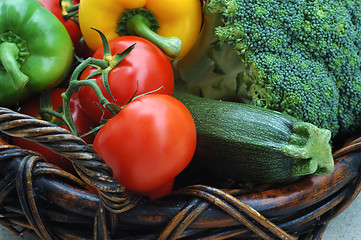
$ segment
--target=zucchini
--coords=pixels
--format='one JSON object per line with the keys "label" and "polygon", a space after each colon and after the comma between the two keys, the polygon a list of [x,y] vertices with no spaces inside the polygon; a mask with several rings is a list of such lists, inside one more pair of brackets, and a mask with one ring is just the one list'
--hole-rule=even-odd
{"label": "zucchini", "polygon": [[334,168],[334,161],[332,156],[331,137],[331,131],[319,128],[312,124],[302,121],[283,113],[243,103],[230,102],[208,99],[177,91],[173,95],[188,108],[194,119],[197,131],[197,146],[192,164],[196,163],[201,165],[203,169],[241,181],[259,183],[286,183],[294,181],[305,175],[314,174],[324,174],[331,173]]}

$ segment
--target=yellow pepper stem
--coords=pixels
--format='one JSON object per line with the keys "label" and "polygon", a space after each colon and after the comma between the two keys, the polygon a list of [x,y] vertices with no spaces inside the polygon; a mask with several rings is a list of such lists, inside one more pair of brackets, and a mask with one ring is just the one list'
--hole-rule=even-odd
{"label": "yellow pepper stem", "polygon": [[[118,25],[117,33],[120,35],[136,35],[144,38],[150,41],[157,46],[167,55],[172,58],[176,58],[179,54],[181,50],[182,46],[182,42],[180,38],[176,37],[165,37],[160,35],[156,33],[156,29],[160,27],[159,26],[157,21],[153,14],[149,10],[145,9],[132,9],[124,12],[122,18],[119,20]],[[126,29],[124,29],[120,26],[126,26]],[[156,23],[153,22],[156,21]]]}

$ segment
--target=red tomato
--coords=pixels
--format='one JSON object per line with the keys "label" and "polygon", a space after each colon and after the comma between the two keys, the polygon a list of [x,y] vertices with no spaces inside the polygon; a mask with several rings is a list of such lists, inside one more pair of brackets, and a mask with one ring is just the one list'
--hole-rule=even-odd
{"label": "red tomato", "polygon": [[147,192],[143,192],[139,193],[135,192],[137,194],[138,194],[142,195],[147,196],[152,200],[156,199],[170,193],[172,191],[174,184],[175,180],[174,178],[172,179],[163,185],[151,191]]}
{"label": "red tomato", "polygon": [[[130,100],[134,93],[138,95],[156,90],[161,87],[164,87],[155,93],[162,94],[172,95],[174,88],[174,75],[171,63],[166,55],[157,47],[152,43],[145,39],[135,36],[123,36],[109,41],[111,54],[114,55],[123,51],[136,42],[134,49],[115,67],[110,72],[108,82],[113,96],[116,100],[115,103],[119,106],[123,106]],[[94,121],[99,122],[103,113],[99,108],[98,99],[96,95],[91,87],[84,86],[80,88],[79,93],[80,102],[82,106]],[[104,95],[110,102],[114,102],[110,96],[106,91],[102,82],[101,74],[96,76],[97,83],[100,87]],[[83,72],[80,79],[84,79],[97,69],[89,65]],[[93,57],[99,59],[103,59],[103,49],[101,48],[94,53]],[[113,116],[108,110],[104,109],[104,119],[109,119]]]}
{"label": "red tomato", "polygon": [[[26,140],[22,138],[13,138],[12,143],[21,147],[27,149],[35,151],[41,154],[46,158],[48,162],[61,167],[65,170],[69,171],[73,171],[73,167],[70,161],[46,148],[36,143]],[[78,128],[79,134],[82,135],[90,131],[95,125],[92,120],[88,118],[81,107],[79,102],[74,95],[70,102],[70,108],[75,124]],[[21,107],[20,112],[40,119],[39,112],[38,114],[39,106],[39,97],[36,97],[27,102]],[[54,110],[61,106],[62,103],[62,99],[61,95],[66,89],[57,88],[50,91],[50,95],[52,104]],[[82,139],[88,143],[92,143],[94,139],[94,135],[87,135]],[[66,129],[68,128],[64,125],[59,126]],[[60,119],[53,119],[58,121]]]}
{"label": "red tomato", "polygon": [[93,146],[94,149],[113,171],[115,178],[130,191],[141,193],[145,193],[156,190],[168,183],[173,179],[188,165],[192,158],[196,147],[196,129],[192,116],[186,107],[179,101],[172,96],[161,94],[151,94],[137,98],[124,107],[120,112],[106,123],[100,130],[95,138]]}

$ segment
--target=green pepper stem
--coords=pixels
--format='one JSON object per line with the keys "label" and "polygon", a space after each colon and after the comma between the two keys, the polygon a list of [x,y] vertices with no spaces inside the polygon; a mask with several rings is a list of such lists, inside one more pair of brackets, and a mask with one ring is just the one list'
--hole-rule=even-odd
{"label": "green pepper stem", "polygon": [[165,37],[158,34],[151,30],[149,25],[149,21],[144,15],[136,14],[130,18],[127,22],[127,27],[128,33],[136,35],[144,38],[150,41],[160,48],[165,54],[172,58],[176,58],[179,54],[182,46],[182,42],[180,38],[174,37]]}
{"label": "green pepper stem", "polygon": [[16,44],[11,42],[2,42],[0,45],[0,61],[12,80],[14,85],[15,89],[18,90],[22,89],[29,80],[29,77],[21,72],[19,65],[17,62],[17,59],[19,56],[20,51]]}

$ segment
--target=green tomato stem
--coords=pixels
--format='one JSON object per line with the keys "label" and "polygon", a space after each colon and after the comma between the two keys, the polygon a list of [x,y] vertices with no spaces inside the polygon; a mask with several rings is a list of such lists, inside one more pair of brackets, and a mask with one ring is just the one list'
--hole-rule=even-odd
{"label": "green tomato stem", "polygon": [[[42,119],[49,122],[59,125],[60,122],[64,120],[62,120],[63,115],[57,111],[46,108],[43,108],[39,109],[39,114],[44,115],[48,115],[52,117],[47,119],[42,117],[41,119]],[[60,119],[60,121],[56,121],[56,118]]]}
{"label": "green tomato stem", "polygon": [[79,136],[78,130],[74,122],[70,109],[70,99],[79,88],[83,86],[88,86],[92,88],[96,94],[99,100],[99,103],[110,111],[114,115],[118,113],[121,108],[109,102],[104,96],[102,92],[95,79],[78,80],[81,73],[87,66],[91,65],[95,65],[102,69],[105,69],[109,67],[109,62],[105,60],[98,59],[92,58],[88,58],[79,64],[74,70],[70,80],[69,85],[66,91],[62,93],[63,103],[63,110],[61,114],[62,116],[61,118],[68,128],[74,135]]}
{"label": "green tomato stem", "polygon": [[105,68],[109,66],[109,64],[107,61],[93,58],[87,58],[87,59],[80,63],[74,70],[71,76],[68,88],[67,89],[63,94],[62,92],[63,103],[63,107],[62,118],[61,118],[67,126],[70,132],[79,137],[79,133],[76,125],[74,122],[70,109],[70,100],[74,93],[77,91],[81,84],[79,84],[80,82],[87,81],[87,80],[78,81],[80,75],[85,68],[90,65],[95,65],[100,67],[101,68]]}
{"label": "green tomato stem", "polygon": [[109,43],[106,37],[100,30],[93,28],[91,28],[91,29],[96,31],[100,36],[102,41],[103,49],[103,60],[107,60],[112,58],[111,52],[110,48]]}
{"label": "green tomato stem", "polygon": [[67,19],[71,19],[78,23],[78,14],[79,4],[73,4],[73,0],[60,0],[59,3],[62,9],[62,14],[64,19],[69,20]]}
{"label": "green tomato stem", "polygon": [[81,62],[74,70],[72,74],[70,79],[73,80],[77,80],[82,72],[87,66],[92,65],[96,66],[102,69],[107,69],[105,68],[109,67],[109,63],[107,60],[92,58],[87,58],[87,59]]}
{"label": "green tomato stem", "polygon": [[29,77],[21,72],[19,64],[18,65],[17,59],[19,56],[20,51],[18,47],[15,43],[9,42],[2,42],[0,45],[0,61],[12,80],[15,88],[17,90],[19,90],[23,88],[29,80]]}
{"label": "green tomato stem", "polygon": [[75,4],[77,5],[71,5],[71,6],[66,8],[66,10],[68,13],[69,14],[64,16],[66,17],[67,15],[67,17],[71,16],[70,17],[74,16],[78,14],[79,4]]}
{"label": "green tomato stem", "polygon": [[115,115],[122,109],[119,107],[115,107],[116,105],[110,103],[104,96],[100,88],[97,84],[96,79],[90,79],[78,81],[79,80],[73,79],[75,80],[71,80],[67,89],[66,92],[62,93],[63,103],[62,121],[68,126],[70,133],[71,131],[74,135],[79,136],[79,133],[77,128],[72,117],[72,115],[70,109],[70,100],[72,95],[76,92],[78,88],[84,86],[88,86],[92,88],[96,94],[99,100],[99,103],[106,108],[114,115]]}
{"label": "green tomato stem", "polygon": [[63,99],[63,112],[61,113],[63,122],[66,124],[70,132],[76,136],[80,137],[79,136],[79,132],[72,116],[70,109],[70,100],[75,91],[77,90],[69,86],[66,91],[67,92],[62,93],[61,95]]}
{"label": "green tomato stem", "polygon": [[[112,56],[108,42],[105,36],[102,32],[98,30],[93,28],[93,30],[97,31],[100,35],[102,39],[103,45],[103,59],[88,58],[80,63],[74,70],[70,78],[69,85],[66,91],[62,95],[63,100],[61,117],[62,121],[66,124],[68,128],[74,135],[79,136],[79,133],[77,127],[74,122],[70,109],[70,99],[79,88],[83,86],[88,86],[92,88],[97,96],[100,104],[107,109],[115,116],[122,108],[114,103],[110,103],[104,96],[100,88],[97,83],[96,79],[92,79],[90,78],[100,74],[102,75],[103,83],[109,94],[111,95],[108,83],[108,75],[111,69],[117,65],[118,65],[121,60],[134,48],[134,44],[122,52],[115,55],[115,57]],[[84,80],[78,81],[79,77],[83,70],[89,66],[99,67],[98,69],[91,74]]]}
{"label": "green tomato stem", "polygon": [[45,90],[40,96],[39,110],[38,111],[41,117],[41,119],[51,122],[53,118],[54,115],[49,113],[47,110],[49,110],[53,111],[53,104],[52,104],[49,90]]}

